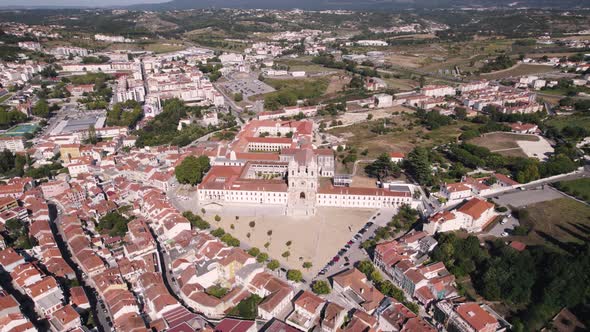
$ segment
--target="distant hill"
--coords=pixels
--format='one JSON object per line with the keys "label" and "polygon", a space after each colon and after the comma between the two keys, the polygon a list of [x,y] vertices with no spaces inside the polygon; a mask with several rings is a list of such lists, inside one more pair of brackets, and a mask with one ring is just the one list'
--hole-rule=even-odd
{"label": "distant hill", "polygon": [[251,9],[255,8],[266,9],[290,9],[295,8],[313,10],[340,9],[357,10],[386,10],[432,8],[483,7],[512,7],[557,8],[563,9],[578,8],[590,8],[590,0],[474,0],[173,0],[165,3],[157,4],[134,5],[129,7],[136,9],[157,10],[168,10],[210,8],[238,8]]}

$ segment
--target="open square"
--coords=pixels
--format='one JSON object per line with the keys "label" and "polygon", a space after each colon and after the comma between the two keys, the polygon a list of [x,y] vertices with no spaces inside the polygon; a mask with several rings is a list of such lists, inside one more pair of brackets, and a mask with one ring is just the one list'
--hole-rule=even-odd
{"label": "open square", "polygon": [[[375,209],[329,208],[329,207],[318,208],[316,215],[311,217],[294,217],[282,215],[267,210],[264,214],[264,207],[257,208],[235,205],[237,206],[227,206],[217,210],[211,207],[206,209],[205,219],[210,223],[213,229],[219,227],[230,233],[241,241],[268,253],[270,258],[279,260],[283,264],[295,269],[301,270],[305,276],[315,275],[354,235],[371,217],[375,213]],[[308,271],[302,268],[303,262],[310,262],[314,265]],[[288,250],[291,255],[287,258],[283,258],[282,254]],[[213,220],[216,214],[221,217],[220,223]],[[252,221],[256,222],[254,228],[249,225]],[[268,250],[264,247],[266,243],[270,243]],[[287,241],[291,241],[291,246],[286,245]],[[268,231],[272,231],[272,235],[268,236]],[[235,219],[237,214],[240,219]]]}

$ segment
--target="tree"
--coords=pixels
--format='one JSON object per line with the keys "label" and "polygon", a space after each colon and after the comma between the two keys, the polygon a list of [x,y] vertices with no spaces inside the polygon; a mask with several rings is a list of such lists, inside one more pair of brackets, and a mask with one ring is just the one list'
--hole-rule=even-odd
{"label": "tree", "polygon": [[202,230],[210,228],[210,224],[199,216],[194,214],[190,211],[185,211],[184,213],[183,211],[183,216],[189,220],[193,226],[197,227],[197,228]]}
{"label": "tree", "polygon": [[370,261],[366,260],[365,260],[358,263],[357,268],[358,270],[367,276],[370,276],[371,274],[374,270],[375,269],[373,265]]}
{"label": "tree", "polygon": [[50,112],[49,105],[45,99],[40,99],[34,106],[32,110],[32,114],[39,117],[48,118],[50,114]]}
{"label": "tree", "polygon": [[401,173],[401,169],[397,163],[392,162],[390,157],[386,153],[382,153],[374,162],[370,164],[365,167],[365,171],[369,177],[377,178],[379,181],[383,181],[392,176],[399,177]]}
{"label": "tree", "polygon": [[290,240],[288,241],[284,244],[288,247],[290,247],[292,245],[292,241]]}
{"label": "tree", "polygon": [[206,156],[195,157],[193,156],[188,156],[176,167],[175,172],[176,177],[179,183],[195,185],[201,182],[204,174],[208,171],[210,167],[209,158]]}
{"label": "tree", "polygon": [[249,227],[252,228],[254,228],[256,224],[255,221],[250,221],[249,223]]}
{"label": "tree", "polygon": [[426,79],[425,76],[421,76],[419,79],[419,83],[421,89],[422,88],[425,86],[426,83]]}
{"label": "tree", "polygon": [[280,263],[276,260],[272,259],[267,265],[267,268],[273,271],[279,268],[280,267]]}
{"label": "tree", "polygon": [[107,124],[113,126],[134,127],[141,118],[143,113],[141,106],[137,101],[133,100],[128,100],[128,101],[117,103],[111,109],[107,111]]}
{"label": "tree", "polygon": [[290,257],[290,252],[288,251],[284,251],[286,252],[283,252],[281,256],[286,259],[288,260],[289,255]]}
{"label": "tree", "polygon": [[213,237],[218,237],[218,238],[222,237],[225,233],[224,229],[222,228],[218,228],[212,231],[211,230],[211,235],[215,236]]}
{"label": "tree", "polygon": [[258,254],[256,258],[257,262],[262,263],[267,261],[269,257],[270,256],[266,253],[262,252]]}
{"label": "tree", "polygon": [[322,295],[328,294],[331,292],[331,288],[328,282],[323,280],[316,280],[312,285],[312,290],[315,294]]}
{"label": "tree", "polygon": [[313,266],[311,262],[304,262],[302,266],[307,270],[308,270]]}
{"label": "tree", "polygon": [[264,248],[268,250],[269,246],[270,246],[270,242],[266,242],[264,245]]}
{"label": "tree", "polygon": [[252,257],[257,257],[260,253],[260,249],[257,248],[257,247],[253,247],[251,248],[247,251],[249,255],[254,256]]}
{"label": "tree", "polygon": [[98,140],[95,127],[93,126],[95,125],[90,125],[88,129],[88,136],[86,141],[90,144],[95,144],[99,141]]}
{"label": "tree", "polygon": [[429,159],[429,153],[427,149],[423,147],[417,147],[409,153],[404,163],[404,167],[409,174],[421,185],[430,185],[433,179],[430,160]]}
{"label": "tree", "polygon": [[467,112],[466,108],[462,107],[456,107],[454,111],[455,113],[455,117],[460,120],[464,120],[467,116]]}
{"label": "tree", "polygon": [[219,223],[221,221],[221,217],[219,215],[215,215],[214,218],[215,221]]}
{"label": "tree", "polygon": [[298,270],[294,269],[292,269],[287,271],[287,279],[291,281],[298,282],[300,282],[302,279],[302,272]]}
{"label": "tree", "polygon": [[243,99],[243,94],[241,93],[235,93],[234,96],[234,101],[239,102],[241,102]]}
{"label": "tree", "polygon": [[383,278],[380,272],[376,269],[375,269],[371,272],[370,277],[371,281],[378,284],[379,283],[383,280]]}

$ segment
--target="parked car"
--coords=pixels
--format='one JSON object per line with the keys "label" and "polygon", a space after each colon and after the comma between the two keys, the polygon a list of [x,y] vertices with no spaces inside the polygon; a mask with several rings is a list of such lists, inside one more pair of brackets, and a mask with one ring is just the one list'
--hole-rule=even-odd
{"label": "parked car", "polygon": [[502,232],[501,235],[503,237],[507,237],[509,234],[505,231],[506,232]]}

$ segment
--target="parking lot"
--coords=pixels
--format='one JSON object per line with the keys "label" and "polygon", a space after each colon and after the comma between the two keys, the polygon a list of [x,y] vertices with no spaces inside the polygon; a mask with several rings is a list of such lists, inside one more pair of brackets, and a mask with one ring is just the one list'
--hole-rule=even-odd
{"label": "parking lot", "polygon": [[493,197],[493,200],[500,205],[518,207],[523,207],[532,204],[551,200],[564,197],[561,193],[551,187],[547,185],[538,186],[540,187],[524,190],[518,190],[497,196]]}
{"label": "parking lot", "polygon": [[252,96],[269,93],[275,91],[275,89],[267,84],[257,79],[253,78],[247,78],[245,79],[239,79],[233,80],[225,83],[219,84],[225,89],[232,93],[242,93],[243,97],[247,98]]}
{"label": "parking lot", "polygon": [[363,260],[368,259],[366,252],[359,246],[365,241],[372,237],[377,228],[385,225],[397,213],[397,209],[381,209],[370,217],[362,228],[353,233],[349,241],[339,251],[334,253],[335,256],[321,269],[315,279],[323,279],[337,274],[352,267],[357,262]]}
{"label": "parking lot", "polygon": [[507,214],[500,222],[497,222],[495,226],[487,232],[482,234],[482,235],[486,236],[503,237],[509,236],[516,226],[519,226],[519,221],[511,215]]}

